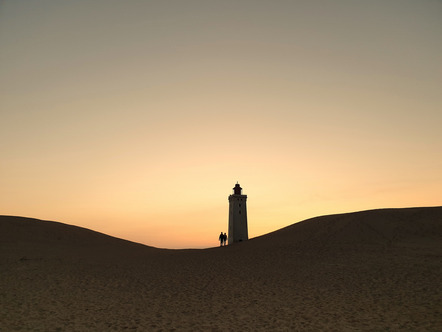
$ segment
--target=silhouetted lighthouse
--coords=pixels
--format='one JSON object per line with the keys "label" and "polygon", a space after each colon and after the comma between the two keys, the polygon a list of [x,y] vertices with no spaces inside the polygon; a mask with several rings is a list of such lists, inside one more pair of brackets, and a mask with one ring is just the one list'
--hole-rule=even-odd
{"label": "silhouetted lighthouse", "polygon": [[228,196],[229,204],[229,221],[228,240],[228,244],[248,240],[247,212],[246,205],[247,195],[242,195],[242,189],[238,183],[237,183],[233,189],[233,195]]}

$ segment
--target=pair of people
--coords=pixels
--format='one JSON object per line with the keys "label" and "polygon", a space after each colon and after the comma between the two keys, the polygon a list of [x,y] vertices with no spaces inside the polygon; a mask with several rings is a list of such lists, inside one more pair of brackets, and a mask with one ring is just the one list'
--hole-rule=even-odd
{"label": "pair of people", "polygon": [[227,239],[227,235],[225,232],[224,235],[222,231],[219,236],[220,246],[224,246],[222,245],[226,246]]}

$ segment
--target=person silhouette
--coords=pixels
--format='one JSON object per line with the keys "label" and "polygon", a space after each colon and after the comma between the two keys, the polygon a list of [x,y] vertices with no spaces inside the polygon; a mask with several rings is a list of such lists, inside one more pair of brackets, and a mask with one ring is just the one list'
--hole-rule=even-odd
{"label": "person silhouette", "polygon": [[224,238],[223,232],[221,232],[219,236],[220,246],[223,246]]}
{"label": "person silhouette", "polygon": [[227,234],[225,233],[224,232],[223,239],[224,246],[226,246],[227,238]]}

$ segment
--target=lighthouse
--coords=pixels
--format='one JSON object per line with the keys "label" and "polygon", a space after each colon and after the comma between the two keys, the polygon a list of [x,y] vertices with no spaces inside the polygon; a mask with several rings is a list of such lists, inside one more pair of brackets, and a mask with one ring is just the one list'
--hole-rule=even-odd
{"label": "lighthouse", "polygon": [[247,195],[242,195],[242,189],[238,182],[233,189],[233,194],[228,196],[229,204],[229,217],[228,240],[228,244],[248,240],[247,212],[246,205]]}

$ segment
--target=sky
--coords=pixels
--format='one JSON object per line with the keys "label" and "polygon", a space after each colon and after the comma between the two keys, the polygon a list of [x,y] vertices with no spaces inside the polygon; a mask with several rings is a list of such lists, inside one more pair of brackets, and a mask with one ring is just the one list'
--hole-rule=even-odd
{"label": "sky", "polygon": [[0,214],[24,216],[67,223],[160,248],[203,248],[216,246],[219,232],[228,229],[228,198],[237,180],[247,196],[249,239],[315,216],[387,207],[442,206],[442,1],[428,0],[321,1],[249,0],[196,1],[38,0],[32,1],[0,0]]}

